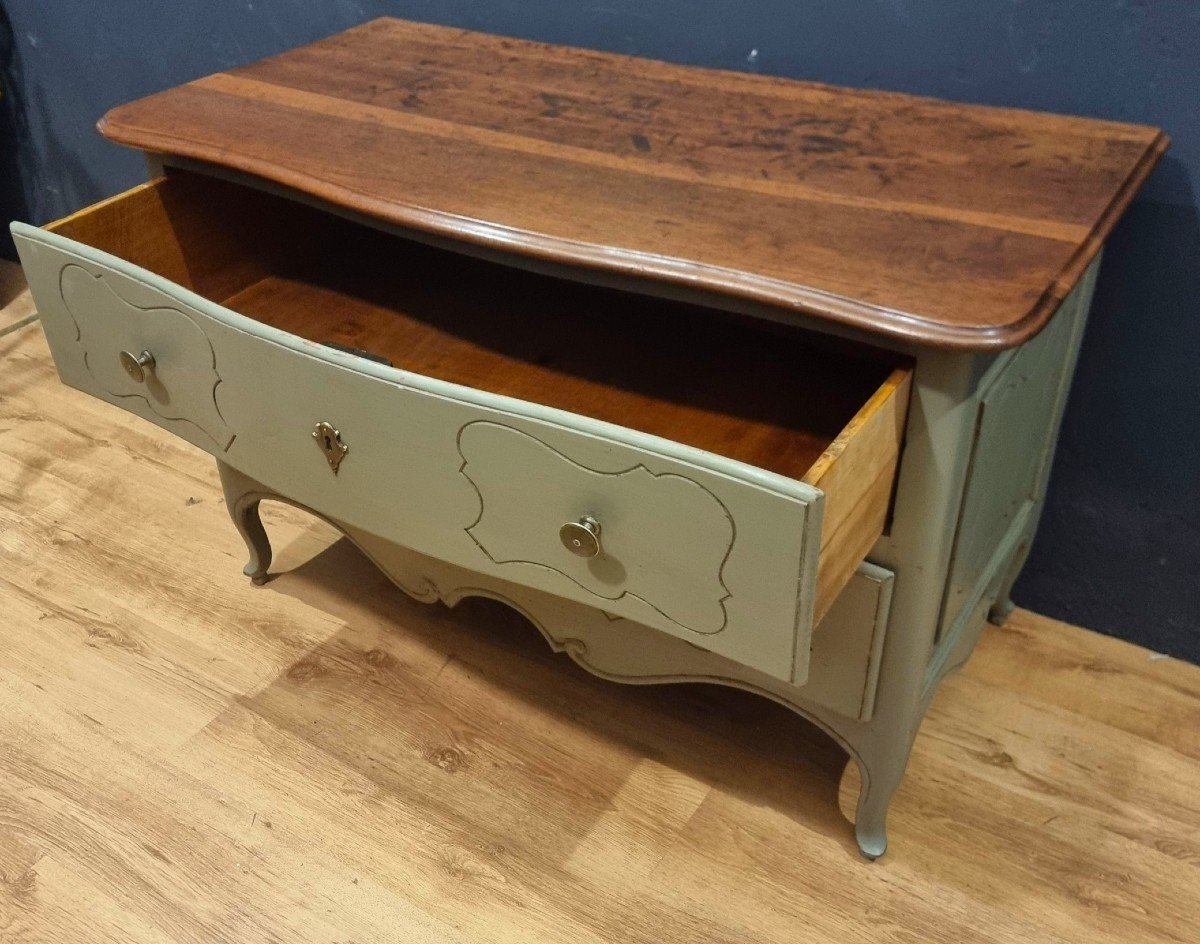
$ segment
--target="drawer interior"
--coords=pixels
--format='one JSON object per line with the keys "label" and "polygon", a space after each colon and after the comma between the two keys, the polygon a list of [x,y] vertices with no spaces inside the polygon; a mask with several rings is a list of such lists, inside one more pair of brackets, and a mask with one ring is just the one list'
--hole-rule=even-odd
{"label": "drawer interior", "polygon": [[239,313],[315,342],[357,349],[419,374],[558,408],[663,437],[815,485],[827,494],[817,608],[820,617],[884,527],[907,400],[909,369],[896,355],[694,306],[538,274],[405,239],[289,199],[202,175],[174,170],[169,175],[61,221],[51,229],[159,274]]}

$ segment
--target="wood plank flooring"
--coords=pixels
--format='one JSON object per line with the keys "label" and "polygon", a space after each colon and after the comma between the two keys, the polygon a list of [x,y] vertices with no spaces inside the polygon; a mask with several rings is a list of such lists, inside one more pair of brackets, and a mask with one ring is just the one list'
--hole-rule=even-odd
{"label": "wood plank flooring", "polygon": [[20,267],[17,263],[0,259],[0,334],[17,325],[37,316]]}
{"label": "wood plank flooring", "polygon": [[742,693],[702,687],[627,687],[596,680],[549,651],[534,630],[500,607],[466,604],[454,612],[409,601],[330,529],[287,507],[268,511],[280,575],[261,589],[240,576],[245,552],[227,517],[211,460],[168,434],[59,385],[37,323],[0,337],[0,942],[522,942],[669,944],[676,942],[1193,942],[1200,938],[1200,669],[1024,612],[986,635],[973,661],[939,693],[892,811],[890,853],[873,865],[857,856],[849,822],[858,783],[837,748],[786,710]]}

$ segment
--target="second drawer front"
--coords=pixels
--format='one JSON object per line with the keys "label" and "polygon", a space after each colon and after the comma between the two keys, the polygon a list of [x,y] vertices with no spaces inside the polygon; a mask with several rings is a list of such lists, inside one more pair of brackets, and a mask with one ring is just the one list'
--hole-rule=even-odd
{"label": "second drawer front", "polygon": [[[63,381],[164,426],[288,497],[326,516],[437,558],[578,601],[661,630],[796,685],[806,679],[822,504],[817,490],[611,426],[411,375],[328,350],[251,322],[143,271],[56,236],[19,239],[23,260]],[[142,373],[129,361],[146,353],[154,359]]]}

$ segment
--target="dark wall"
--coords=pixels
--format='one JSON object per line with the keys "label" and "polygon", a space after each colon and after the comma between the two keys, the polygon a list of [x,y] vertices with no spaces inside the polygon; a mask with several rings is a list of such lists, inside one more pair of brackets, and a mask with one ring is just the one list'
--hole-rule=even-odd
{"label": "dark wall", "polygon": [[1015,597],[1023,605],[1200,662],[1200,593],[1191,570],[1200,557],[1200,402],[1194,375],[1200,346],[1200,225],[1193,180],[1200,169],[1200,4],[1192,0],[749,0],[440,0],[103,0],[1,0],[0,49],[4,65],[0,199],[9,215],[42,222],[144,179],[140,157],[104,143],[94,130],[95,120],[113,104],[306,42],[384,13],[704,65],[1154,124],[1170,131],[1175,145],[1112,238],[1068,411],[1042,529]]}

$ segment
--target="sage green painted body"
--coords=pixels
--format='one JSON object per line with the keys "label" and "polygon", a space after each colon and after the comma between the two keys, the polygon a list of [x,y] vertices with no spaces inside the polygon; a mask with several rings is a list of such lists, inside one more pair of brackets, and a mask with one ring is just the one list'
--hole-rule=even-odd
{"label": "sage green painted body", "polygon": [[[134,265],[55,235],[14,223],[14,234],[62,380],[171,430],[217,457],[231,514],[252,555],[246,573],[259,582],[266,577],[271,551],[256,511],[260,500],[273,497],[304,507],[336,524],[407,593],[453,604],[471,594],[502,599],[529,617],[553,646],[598,675],[626,682],[707,681],[747,688],[786,704],[832,735],[858,763],[863,777],[855,826],[860,847],[871,859],[884,852],[886,809],[905,769],[914,737],[940,679],[967,658],[989,613],[1001,617],[1040,514],[1050,461],[1098,264],[1094,264],[1044,332],[1020,348],[996,355],[917,350],[912,393],[890,527],[819,626],[811,623],[823,495],[810,486],[631,430],[398,371],[302,341],[219,307]],[[577,560],[546,567],[546,521],[536,534],[512,534],[520,523],[491,478],[506,461],[515,465],[500,477],[515,478],[532,462],[542,468],[551,504],[575,477],[595,475],[617,483],[626,508],[650,527],[624,554],[651,564],[622,594],[607,593],[613,579]],[[192,352],[168,399],[134,386],[113,369],[118,348],[137,350],[151,333],[161,353]],[[321,420],[336,425],[349,450],[335,473],[310,437]],[[402,497],[389,485],[400,469],[427,488],[422,506],[402,509]],[[674,556],[661,531],[678,524],[705,553]],[[730,553],[732,523],[748,556]]]}

